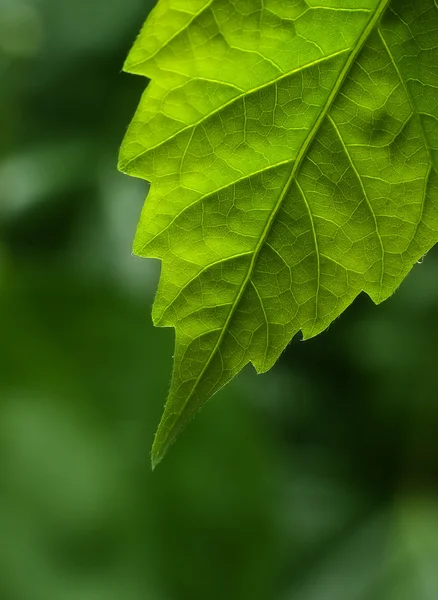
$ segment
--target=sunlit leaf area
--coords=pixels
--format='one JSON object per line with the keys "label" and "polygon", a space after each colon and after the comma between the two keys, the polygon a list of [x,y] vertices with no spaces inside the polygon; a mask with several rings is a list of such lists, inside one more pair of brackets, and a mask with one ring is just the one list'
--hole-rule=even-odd
{"label": "sunlit leaf area", "polygon": [[125,63],[125,71],[151,78],[121,147],[119,166],[122,171],[152,183],[134,241],[135,254],[162,260],[160,284],[153,307],[154,324],[175,328],[175,351],[172,383],[152,450],[152,466],[159,463],[176,437],[205,402],[251,362],[259,374],[270,370],[297,332],[306,340],[323,331],[364,291],[378,305],[393,294],[413,267],[438,241],[438,6],[435,0],[360,0],[355,2],[278,0],[161,0],[150,15]]}
{"label": "sunlit leaf area", "polygon": [[159,262],[132,256],[132,244],[148,184],[116,172],[120,144],[146,86],[143,78],[121,73],[124,60],[153,3],[145,0],[1,0],[0,7],[0,594],[1,600],[386,600],[435,600],[438,596],[438,374],[438,252],[431,249],[389,300],[377,306],[363,293],[324,333],[303,343],[298,333],[273,369],[262,376],[249,367],[209,401],[153,474],[150,467],[150,448],[168,390],[174,350],[174,329],[154,329],[150,316],[159,278]]}

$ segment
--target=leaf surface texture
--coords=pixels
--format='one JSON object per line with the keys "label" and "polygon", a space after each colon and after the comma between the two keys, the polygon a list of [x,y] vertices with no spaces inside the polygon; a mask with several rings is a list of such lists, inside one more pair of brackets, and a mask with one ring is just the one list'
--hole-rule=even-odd
{"label": "leaf surface texture", "polygon": [[363,290],[378,304],[393,294],[412,267],[438,240],[438,6],[435,0],[160,0],[146,23],[127,60],[125,70],[151,79],[128,131],[120,155],[120,170],[152,182],[151,190],[144,206],[134,244],[135,254],[162,260],[162,273],[152,315],[155,325],[176,328],[176,344],[171,389],[153,448],[152,463],[157,463],[180,431],[206,400],[251,362],[259,373],[271,368],[294,335],[301,330],[304,340],[326,329]]}

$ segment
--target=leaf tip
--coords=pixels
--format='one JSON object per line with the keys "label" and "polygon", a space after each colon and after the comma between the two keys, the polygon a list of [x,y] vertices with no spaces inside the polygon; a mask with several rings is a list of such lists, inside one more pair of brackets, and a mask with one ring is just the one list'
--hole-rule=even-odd
{"label": "leaf tip", "polygon": [[157,430],[155,435],[151,451],[151,467],[153,472],[158,465],[164,458],[174,438],[174,436],[169,435],[169,430],[162,425],[167,421],[165,420],[164,415],[160,422]]}
{"label": "leaf tip", "polygon": [[154,455],[153,451],[151,454],[151,468],[152,472],[154,472],[156,468],[161,461],[162,458]]}
{"label": "leaf tip", "polygon": [[161,437],[158,430],[153,443],[151,451],[151,468],[154,472],[156,468],[163,459],[167,452],[168,448],[170,444],[162,443]]}
{"label": "leaf tip", "polygon": [[169,449],[184,428],[188,421],[194,415],[192,414],[188,417],[182,417],[181,412],[175,412],[169,399],[172,397],[170,393],[166,406],[164,413],[157,429],[151,451],[151,460],[152,470],[154,470],[167,454]]}

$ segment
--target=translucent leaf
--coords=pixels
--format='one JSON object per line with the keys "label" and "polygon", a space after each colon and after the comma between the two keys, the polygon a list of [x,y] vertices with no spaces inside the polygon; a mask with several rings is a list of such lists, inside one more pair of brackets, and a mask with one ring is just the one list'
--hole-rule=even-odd
{"label": "translucent leaf", "polygon": [[364,290],[377,304],[391,296],[415,263],[438,241],[438,4],[433,0],[159,0],[131,52],[124,69],[151,79],[122,146],[120,170],[153,183],[140,220],[134,246],[137,255],[162,259],[162,274],[153,312],[154,324],[176,329],[175,363],[170,393],[153,448],[153,463],[159,461],[172,441],[203,403],[251,361],[259,373],[271,368],[293,336],[300,330],[305,340],[323,331]]}

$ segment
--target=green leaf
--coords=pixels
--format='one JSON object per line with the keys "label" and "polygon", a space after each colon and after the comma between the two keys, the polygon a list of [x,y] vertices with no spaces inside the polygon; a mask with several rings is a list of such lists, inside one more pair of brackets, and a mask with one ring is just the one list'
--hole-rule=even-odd
{"label": "green leaf", "polygon": [[121,149],[120,170],[153,183],[133,243],[136,255],[162,259],[162,274],[153,312],[155,325],[176,328],[174,373],[165,411],[153,446],[152,461],[156,465],[180,431],[206,400],[251,362],[259,373],[271,368],[293,336],[300,330],[305,340],[326,329],[363,290],[378,304],[391,296],[415,263],[438,241],[438,3],[434,0],[160,0],[147,22],[127,60],[125,70],[151,79]]}

